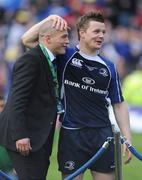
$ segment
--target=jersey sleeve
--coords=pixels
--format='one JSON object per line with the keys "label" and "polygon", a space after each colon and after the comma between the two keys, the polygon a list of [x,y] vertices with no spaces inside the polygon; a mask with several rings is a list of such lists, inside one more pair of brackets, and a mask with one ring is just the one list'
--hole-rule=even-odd
{"label": "jersey sleeve", "polygon": [[113,65],[115,64],[113,64],[110,69],[111,69],[111,79],[109,88],[108,92],[109,91],[108,97],[109,97],[111,101],[111,105],[112,104],[118,103],[124,101],[123,95],[122,94],[121,85],[118,73],[115,66]]}

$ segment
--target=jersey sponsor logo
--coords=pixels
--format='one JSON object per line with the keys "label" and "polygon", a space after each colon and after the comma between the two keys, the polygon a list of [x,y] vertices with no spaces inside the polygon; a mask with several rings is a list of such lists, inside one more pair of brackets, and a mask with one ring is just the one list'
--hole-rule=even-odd
{"label": "jersey sponsor logo", "polygon": [[91,85],[95,84],[95,80],[94,80],[89,77],[83,77],[82,80],[84,82],[87,84]]}
{"label": "jersey sponsor logo", "polygon": [[72,81],[70,81],[66,79],[64,82],[64,83],[69,85],[72,86],[80,88],[80,84]]}
{"label": "jersey sponsor logo", "polygon": [[104,77],[108,76],[108,74],[107,69],[103,68],[102,67],[99,71],[99,74],[103,75]]}
{"label": "jersey sponsor logo", "polygon": [[[87,85],[86,85],[75,82],[65,79],[64,84],[77,88],[92,92],[93,93],[95,93],[105,95],[109,92],[106,90],[97,89],[90,86],[89,85],[91,84]],[[92,84],[92,81],[89,80],[89,84],[91,82]],[[94,83],[95,83],[95,82],[93,79]],[[92,80],[91,77],[90,79]]]}
{"label": "jersey sponsor logo", "polygon": [[83,61],[79,59],[75,58],[73,58],[71,64],[71,65],[81,68],[82,67],[82,63]]}
{"label": "jersey sponsor logo", "polygon": [[65,162],[64,168],[68,169],[69,170],[73,170],[75,167],[75,162],[71,161],[66,161],[68,162]]}
{"label": "jersey sponsor logo", "polygon": [[96,93],[100,94],[104,95],[103,94],[105,95],[109,92],[107,91],[103,91],[105,90],[98,89],[91,87],[90,86],[90,91]]}

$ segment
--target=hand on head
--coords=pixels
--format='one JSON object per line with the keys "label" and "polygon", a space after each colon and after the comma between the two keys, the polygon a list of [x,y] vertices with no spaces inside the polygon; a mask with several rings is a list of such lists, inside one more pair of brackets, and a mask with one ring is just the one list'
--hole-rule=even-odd
{"label": "hand on head", "polygon": [[56,30],[60,30],[61,31],[65,30],[70,29],[68,26],[66,21],[61,17],[57,15],[51,15],[47,18],[49,18],[49,20],[53,20],[53,28],[54,26]]}

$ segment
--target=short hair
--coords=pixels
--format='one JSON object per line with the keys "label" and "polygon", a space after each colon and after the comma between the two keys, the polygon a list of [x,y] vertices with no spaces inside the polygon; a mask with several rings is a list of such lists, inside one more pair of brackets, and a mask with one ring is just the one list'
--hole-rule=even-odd
{"label": "short hair", "polygon": [[54,33],[58,31],[54,28],[56,27],[51,26],[53,25],[53,20],[50,20],[42,24],[39,30],[39,41],[42,41],[42,38],[47,35],[47,33],[51,35],[54,34],[56,34]]}
{"label": "short hair", "polygon": [[80,40],[80,36],[79,33],[80,29],[87,29],[88,26],[90,21],[95,21],[104,23],[105,19],[104,21],[104,17],[102,13],[100,12],[102,11],[91,11],[89,12],[84,15],[80,17],[77,23],[77,29],[78,37]]}

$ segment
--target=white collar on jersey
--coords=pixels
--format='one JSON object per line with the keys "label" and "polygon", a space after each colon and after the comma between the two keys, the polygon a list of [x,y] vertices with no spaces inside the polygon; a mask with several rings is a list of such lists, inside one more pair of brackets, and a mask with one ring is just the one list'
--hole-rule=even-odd
{"label": "white collar on jersey", "polygon": [[[84,58],[85,56],[88,60],[88,58],[92,60],[98,56],[100,53],[100,51],[98,49],[97,52],[95,56],[91,56],[87,55],[81,51],[78,52],[80,53],[80,56],[81,54]],[[80,44],[76,45],[76,47],[77,49],[80,50]],[[92,58],[93,58],[93,59],[92,59]]]}
{"label": "white collar on jersey", "polygon": [[102,59],[99,55],[98,57],[98,54],[94,56],[91,56],[87,55],[84,53],[80,51],[78,53],[83,57],[88,60],[98,62],[102,64],[106,65],[106,64]]}

